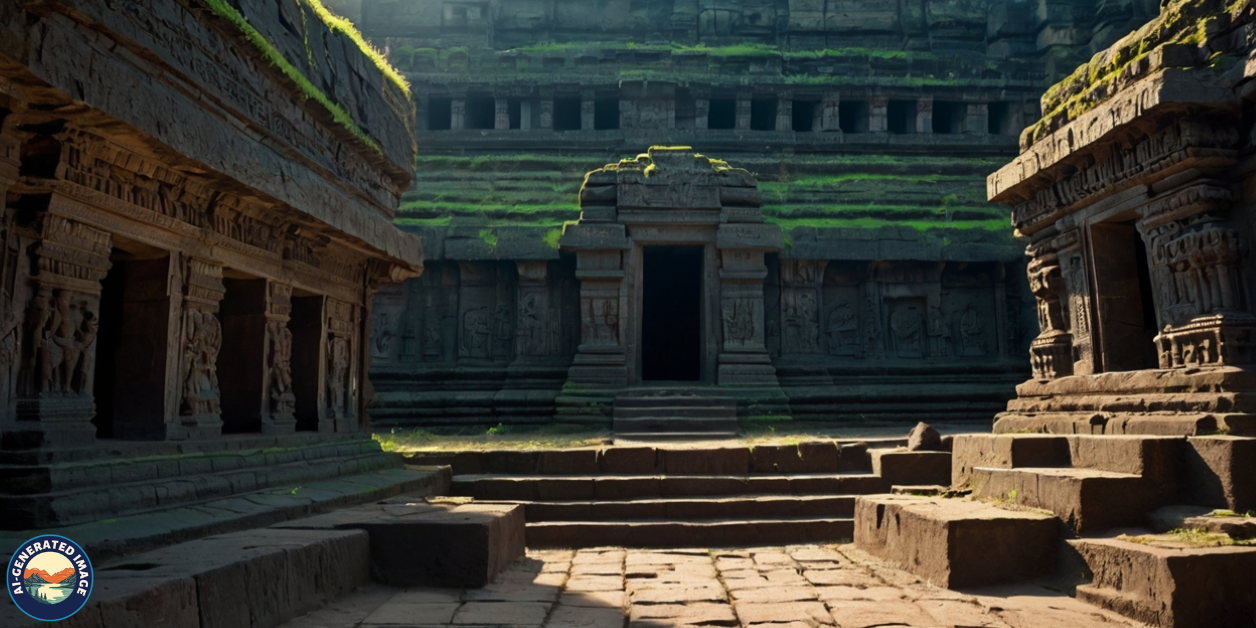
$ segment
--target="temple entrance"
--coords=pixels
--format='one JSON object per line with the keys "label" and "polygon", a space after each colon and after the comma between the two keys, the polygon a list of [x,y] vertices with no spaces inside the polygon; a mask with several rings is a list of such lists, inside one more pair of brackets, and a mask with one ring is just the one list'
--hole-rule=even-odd
{"label": "temple entrance", "polygon": [[701,360],[702,338],[701,322],[702,262],[704,249],[700,246],[648,246],[643,248],[642,357],[642,379],[657,381],[697,381],[701,379]]}
{"label": "temple entrance", "polygon": [[1091,227],[1091,247],[1093,251],[1098,340],[1101,347],[1102,370],[1106,372],[1138,370],[1157,367],[1158,361],[1155,348],[1156,322],[1147,251],[1140,235],[1132,222],[1096,224]]}

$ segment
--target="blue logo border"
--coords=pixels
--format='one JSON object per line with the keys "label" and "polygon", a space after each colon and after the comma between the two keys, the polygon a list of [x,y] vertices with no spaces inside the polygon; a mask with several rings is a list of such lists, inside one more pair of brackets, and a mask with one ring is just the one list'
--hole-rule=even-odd
{"label": "blue logo border", "polygon": [[[86,605],[90,598],[95,582],[94,568],[90,558],[81,545],[66,537],[53,534],[41,534],[30,538],[18,545],[10,559],[6,571],[6,587],[11,600],[18,609],[26,615],[37,621],[49,622],[65,620],[81,611]],[[90,577],[88,592],[83,602],[74,610],[65,616],[54,619],[41,619],[30,614],[20,605],[14,597],[12,588],[7,586],[7,572],[12,569],[14,559],[23,547],[35,540],[44,538],[51,538],[62,539],[75,547],[86,560]]]}

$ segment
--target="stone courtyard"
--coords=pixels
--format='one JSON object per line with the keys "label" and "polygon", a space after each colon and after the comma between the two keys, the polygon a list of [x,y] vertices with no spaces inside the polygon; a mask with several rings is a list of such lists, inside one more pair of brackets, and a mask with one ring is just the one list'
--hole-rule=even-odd
{"label": "stone courtyard", "polygon": [[1256,0],[0,0],[0,549],[11,604],[0,604],[0,626],[89,628],[730,627],[1256,628],[1256,88]]}
{"label": "stone courtyard", "polygon": [[864,628],[872,626],[1030,628],[1132,627],[1139,624],[1039,586],[1006,587],[959,592],[938,588],[849,546],[808,545],[764,548],[647,550],[592,548],[576,550],[535,550],[503,572],[492,585],[477,589],[368,587],[327,608],[287,624],[283,628],[395,627],[400,626],[495,626],[637,628],[692,625],[794,628],[826,626]]}

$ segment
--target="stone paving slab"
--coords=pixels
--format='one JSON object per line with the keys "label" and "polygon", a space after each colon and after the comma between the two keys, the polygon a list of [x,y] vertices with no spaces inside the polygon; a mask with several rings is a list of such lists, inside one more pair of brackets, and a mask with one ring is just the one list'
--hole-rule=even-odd
{"label": "stone paving slab", "polygon": [[871,626],[997,628],[1132,628],[1142,625],[1032,583],[959,592],[938,588],[850,546],[808,546],[660,551],[599,548],[578,550],[532,550],[483,589],[390,588],[372,585],[324,609],[285,624],[283,628],[458,628],[515,626],[533,628],[668,628],[688,626],[743,628],[867,628]]}

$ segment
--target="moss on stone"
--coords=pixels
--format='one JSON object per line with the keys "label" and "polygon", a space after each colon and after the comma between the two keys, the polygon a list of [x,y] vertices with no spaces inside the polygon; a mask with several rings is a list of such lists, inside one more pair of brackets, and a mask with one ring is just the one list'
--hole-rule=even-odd
{"label": "moss on stone", "polygon": [[[204,0],[207,6],[217,15],[233,24],[241,33],[261,54],[263,58],[291,80],[306,97],[318,103],[329,112],[334,120],[360,140],[376,151],[381,151],[379,144],[364,131],[343,107],[333,101],[313,84],[304,74],[289,61],[233,6],[224,0]],[[408,86],[404,90],[408,95]]]}

